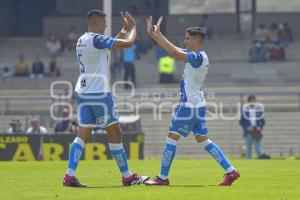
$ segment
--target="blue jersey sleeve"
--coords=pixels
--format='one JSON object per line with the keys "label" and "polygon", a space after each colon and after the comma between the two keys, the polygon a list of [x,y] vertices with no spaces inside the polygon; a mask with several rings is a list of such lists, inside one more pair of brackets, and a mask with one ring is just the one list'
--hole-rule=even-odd
{"label": "blue jersey sleeve", "polygon": [[198,68],[202,65],[203,61],[203,57],[201,53],[199,52],[197,52],[185,51],[188,59],[187,63],[188,61],[194,68]]}
{"label": "blue jersey sleeve", "polygon": [[104,49],[106,48],[111,49],[113,46],[116,40],[115,38],[109,37],[102,35],[96,35],[95,37],[94,35],[93,42],[93,46],[98,49]]}

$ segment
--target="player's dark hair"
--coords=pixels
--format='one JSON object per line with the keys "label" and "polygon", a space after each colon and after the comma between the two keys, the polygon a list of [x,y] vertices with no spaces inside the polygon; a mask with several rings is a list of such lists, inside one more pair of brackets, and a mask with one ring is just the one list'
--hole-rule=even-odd
{"label": "player's dark hair", "polygon": [[249,96],[247,101],[249,102],[252,101],[256,101],[256,96],[255,95],[251,95]]}
{"label": "player's dark hair", "polygon": [[200,36],[204,41],[205,37],[205,33],[204,29],[203,29],[200,27],[191,27],[187,29],[186,30],[186,31],[189,35],[194,36]]}
{"label": "player's dark hair", "polygon": [[87,15],[87,18],[88,20],[91,19],[91,18],[96,16],[97,17],[102,17],[100,18],[106,17],[106,15],[104,11],[100,10],[96,10],[94,9],[95,10],[90,10]]}

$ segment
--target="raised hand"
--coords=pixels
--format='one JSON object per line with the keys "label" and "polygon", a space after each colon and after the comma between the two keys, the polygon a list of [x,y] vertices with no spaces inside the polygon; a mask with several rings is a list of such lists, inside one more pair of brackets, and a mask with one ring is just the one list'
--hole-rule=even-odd
{"label": "raised hand", "polygon": [[147,17],[147,30],[148,34],[152,37],[155,37],[159,35],[160,33],[160,27],[163,19],[162,15],[159,19],[156,25],[153,26],[153,20],[152,16],[148,16],[150,17]]}
{"label": "raised hand", "polygon": [[163,18],[162,16],[161,16],[158,21],[156,25],[154,25],[154,31],[156,34],[160,33],[160,28]]}
{"label": "raised hand", "polygon": [[128,28],[131,29],[134,27],[136,27],[136,23],[135,20],[132,15],[128,12],[126,12],[125,15],[126,21],[127,19]]}
{"label": "raised hand", "polygon": [[147,17],[146,22],[147,20],[147,31],[150,36],[153,36],[154,31],[153,28],[153,23],[152,16],[148,16],[150,17]]}
{"label": "raised hand", "polygon": [[122,12],[120,12],[123,23],[123,27],[127,32],[129,29],[129,27],[127,19],[125,16],[126,15]]}

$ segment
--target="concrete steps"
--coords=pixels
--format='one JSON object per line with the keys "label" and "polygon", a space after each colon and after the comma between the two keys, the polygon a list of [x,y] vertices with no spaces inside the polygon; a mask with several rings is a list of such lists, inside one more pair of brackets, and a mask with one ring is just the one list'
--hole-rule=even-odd
{"label": "concrete steps", "polygon": [[[293,113],[287,112],[285,113],[266,113],[265,115],[267,124],[263,132],[264,136],[263,141],[263,148],[265,152],[272,155],[272,156],[289,155],[291,151],[295,154],[300,154],[300,113],[298,112]],[[242,130],[238,123],[238,120],[233,121],[217,120],[207,122],[209,131],[210,138],[220,145],[225,152],[233,156],[238,156],[240,153],[240,148],[244,143],[242,135]],[[147,156],[160,157],[163,150],[166,136],[167,136],[171,115],[164,115],[162,120],[153,120],[153,116],[149,115],[141,115],[143,128],[146,136],[145,152]],[[195,141],[191,134],[189,137],[180,141],[178,153],[178,157],[187,157],[198,158],[202,155],[206,155],[205,152],[201,151],[199,146]]]}

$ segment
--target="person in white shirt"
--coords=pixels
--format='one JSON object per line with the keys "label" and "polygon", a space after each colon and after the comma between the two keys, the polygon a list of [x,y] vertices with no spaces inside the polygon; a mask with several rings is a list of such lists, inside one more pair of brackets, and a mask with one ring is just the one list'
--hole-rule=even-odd
{"label": "person in white shirt", "polygon": [[184,41],[186,49],[179,48],[170,42],[160,31],[160,26],[162,22],[162,17],[160,17],[153,29],[152,17],[151,16],[147,18],[147,32],[155,41],[160,46],[168,52],[173,57],[186,63],[180,88],[181,98],[172,119],[165,145],[165,149],[162,157],[162,161],[160,173],[154,180],[150,180],[145,182],[146,185],[169,185],[169,181],[168,177],[172,162],[175,156],[178,140],[182,137],[187,137],[192,132],[194,135],[196,140],[217,162],[225,171],[225,179],[218,185],[223,186],[227,186],[232,184],[240,175],[238,171],[233,167],[219,146],[209,139],[205,116],[206,110],[206,104],[203,91],[204,83],[209,67],[209,60],[207,55],[203,48],[205,36],[205,31],[199,27],[191,27],[186,30]]}
{"label": "person in white shirt", "polygon": [[110,90],[107,77],[110,67],[108,64],[108,49],[128,48],[133,45],[136,37],[136,23],[131,14],[127,12],[124,14],[121,12],[123,23],[123,28],[119,34],[115,37],[104,36],[104,33],[107,26],[106,21],[106,15],[103,11],[97,10],[92,10],[87,14],[88,31],[79,38],[76,47],[76,52],[78,60],[80,74],[75,88],[78,111],[79,134],[75,139],[71,146],[67,172],[64,178],[63,185],[67,187],[87,187],[81,184],[75,176],[75,171],[79,162],[85,145],[89,138],[94,127],[99,127],[104,128],[107,133],[108,142],[110,151],[118,166],[122,176],[122,182],[124,186],[143,183],[150,178],[147,176],[140,176],[131,172],[128,166],[126,154],[121,141],[121,135],[115,103]]}
{"label": "person in white shirt", "polygon": [[57,36],[51,35],[47,41],[46,43],[46,47],[48,52],[51,56],[55,56],[59,55],[59,51],[60,53],[62,46],[61,48],[61,44],[60,41],[55,37]]}
{"label": "person in white shirt", "polygon": [[40,123],[39,119],[35,118],[32,118],[31,121],[31,127],[28,128],[26,133],[29,134],[46,134],[48,133],[46,128],[40,125]]}

